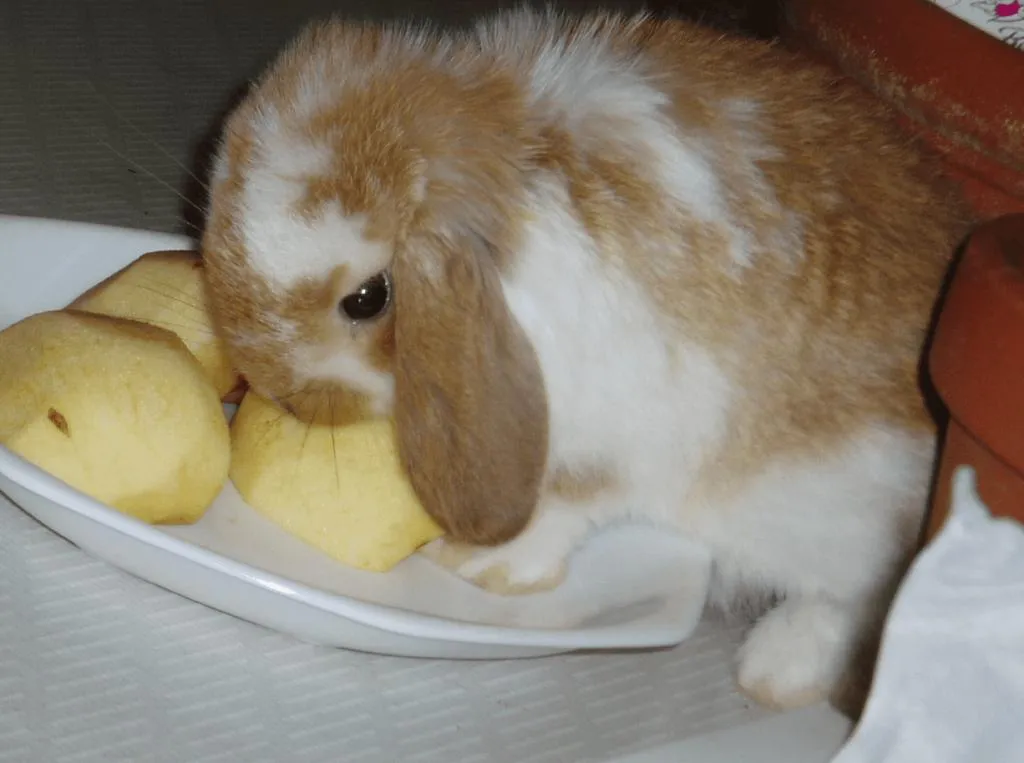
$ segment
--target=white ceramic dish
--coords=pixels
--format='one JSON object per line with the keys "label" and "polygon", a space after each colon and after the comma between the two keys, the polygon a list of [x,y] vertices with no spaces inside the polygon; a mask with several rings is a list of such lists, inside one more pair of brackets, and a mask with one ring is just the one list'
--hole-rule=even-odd
{"label": "white ceramic dish", "polygon": [[[0,493],[44,524],[85,550],[139,577],[224,612],[315,643],[393,655],[453,658],[503,658],[536,656],[583,649],[620,649],[669,646],[684,640],[698,624],[706,596],[711,563],[706,554],[681,540],[642,527],[616,528],[593,538],[574,558],[568,580],[557,591],[525,597],[500,597],[481,592],[416,555],[386,574],[367,573],[341,566],[277,528],[249,509],[229,484],[199,524],[185,527],[151,527],[104,506],[0,447]],[[58,221],[0,216],[0,329],[34,312],[63,307],[80,293],[149,250],[192,248],[189,238]]]}

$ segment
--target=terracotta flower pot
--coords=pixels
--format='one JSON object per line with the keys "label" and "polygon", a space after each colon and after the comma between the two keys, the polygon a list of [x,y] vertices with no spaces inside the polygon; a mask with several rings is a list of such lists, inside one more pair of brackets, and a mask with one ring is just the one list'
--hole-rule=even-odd
{"label": "terracotta flower pot", "polygon": [[961,183],[965,194],[982,219],[1024,210],[1024,52],[982,31],[926,0],[785,0],[781,36],[788,43],[837,68],[894,107],[905,126],[941,152],[949,174]]}
{"label": "terracotta flower pot", "polygon": [[1024,214],[1004,217],[983,225],[972,235],[941,310],[929,356],[929,368],[933,383],[948,408],[950,419],[941,459],[936,491],[926,533],[929,540],[938,531],[948,514],[952,472],[962,463],[976,470],[979,495],[994,514],[1024,520]]}

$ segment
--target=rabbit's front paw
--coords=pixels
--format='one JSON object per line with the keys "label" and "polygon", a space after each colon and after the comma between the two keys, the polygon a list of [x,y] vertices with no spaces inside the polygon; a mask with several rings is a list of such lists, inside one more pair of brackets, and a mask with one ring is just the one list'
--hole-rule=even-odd
{"label": "rabbit's front paw", "polygon": [[448,542],[443,538],[423,548],[424,555],[484,590],[505,595],[527,594],[554,589],[566,578],[569,557],[587,532],[588,524],[581,516],[567,510],[552,508],[541,512],[522,534],[504,545],[492,547],[474,547]]}

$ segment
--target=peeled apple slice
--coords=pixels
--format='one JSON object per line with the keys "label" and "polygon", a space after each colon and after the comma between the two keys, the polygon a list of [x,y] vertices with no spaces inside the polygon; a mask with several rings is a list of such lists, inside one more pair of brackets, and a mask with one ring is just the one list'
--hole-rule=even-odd
{"label": "peeled apple slice", "polygon": [[215,332],[208,309],[202,260],[197,253],[188,251],[165,251],[145,254],[74,301],[70,307],[78,310],[130,319],[167,329],[178,335],[204,368],[222,399],[235,388],[239,379],[227,357],[222,340]]}
{"label": "peeled apple slice", "polygon": [[232,458],[230,476],[241,495],[252,508],[292,534],[343,564],[364,570],[385,572],[443,533],[420,504],[399,462],[391,420],[383,418],[359,420],[338,427],[325,423],[307,425],[251,391],[244,398],[232,422]]}
{"label": "peeled apple slice", "polygon": [[227,481],[231,441],[219,396],[196,359],[174,333],[142,323],[68,310],[36,314],[0,331],[0,443],[34,464],[103,503],[149,523],[191,523],[200,519]]}

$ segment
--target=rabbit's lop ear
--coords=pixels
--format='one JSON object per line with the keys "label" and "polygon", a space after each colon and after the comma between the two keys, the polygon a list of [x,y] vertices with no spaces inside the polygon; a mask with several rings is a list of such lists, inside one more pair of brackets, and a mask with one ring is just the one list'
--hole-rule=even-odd
{"label": "rabbit's lop ear", "polygon": [[530,343],[505,303],[493,252],[479,236],[469,233],[452,235],[422,234],[408,240],[393,262],[395,325],[395,420],[400,456],[422,505],[455,541],[490,546],[508,541],[524,530],[536,506],[546,466],[548,429],[547,402],[538,360]]}

